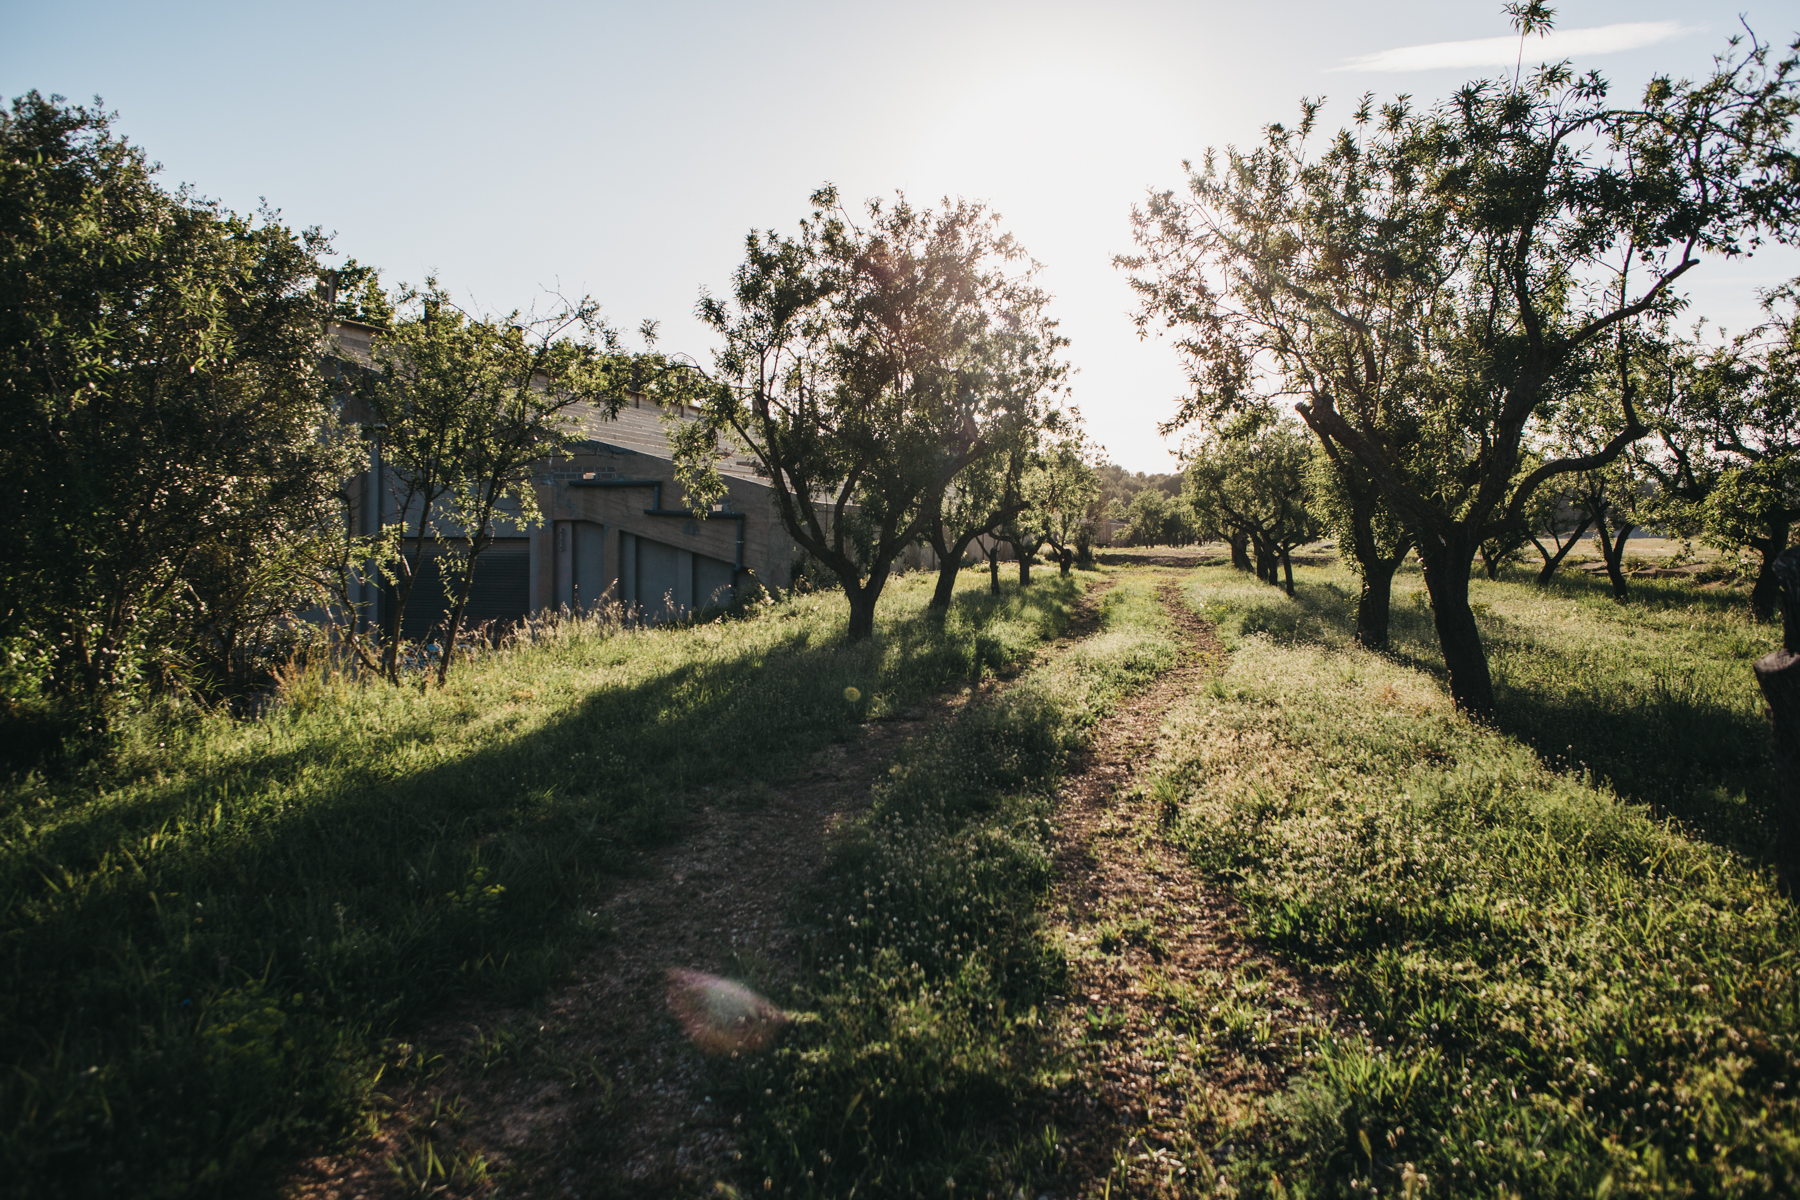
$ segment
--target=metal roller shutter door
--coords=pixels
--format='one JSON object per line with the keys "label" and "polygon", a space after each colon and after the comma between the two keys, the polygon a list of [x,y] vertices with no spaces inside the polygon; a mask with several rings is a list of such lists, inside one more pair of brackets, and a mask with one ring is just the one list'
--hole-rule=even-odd
{"label": "metal roller shutter door", "polygon": [[[530,589],[529,541],[525,539],[495,541],[476,561],[474,578],[463,623],[465,631],[488,621],[510,624],[523,620],[529,613]],[[452,601],[437,561],[442,551],[428,550],[425,566],[410,596],[402,624],[402,638],[418,640],[443,628]]]}

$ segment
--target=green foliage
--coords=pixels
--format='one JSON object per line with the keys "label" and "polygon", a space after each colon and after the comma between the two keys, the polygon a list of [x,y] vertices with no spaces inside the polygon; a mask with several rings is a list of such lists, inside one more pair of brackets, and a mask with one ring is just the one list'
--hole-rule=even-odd
{"label": "green foliage", "polygon": [[1283,419],[1270,407],[1257,406],[1243,410],[1190,450],[1185,494],[1202,530],[1216,537],[1247,536],[1254,547],[1260,572],[1267,583],[1275,583],[1277,567],[1287,565],[1291,549],[1320,537],[1323,528],[1311,508],[1314,449],[1309,436],[1292,419]]}
{"label": "green foliage", "polygon": [[[1157,193],[1134,218],[1142,254],[1123,260],[1144,300],[1141,327],[1159,319],[1179,329],[1195,391],[1182,417],[1199,418],[1252,405],[1267,391],[1299,397],[1299,410],[1337,464],[1355,462],[1416,540],[1427,569],[1457,703],[1480,715],[1494,711],[1490,675],[1466,601],[1466,572],[1480,544],[1516,534],[1531,496],[1546,479],[1604,466],[1649,431],[1625,390],[1597,453],[1556,457],[1521,475],[1535,413],[1582,388],[1624,329],[1677,307],[1677,281],[1710,253],[1733,253],[1794,232],[1793,121],[1800,108],[1800,60],[1754,40],[1737,44],[1700,83],[1656,78],[1636,106],[1617,104],[1599,75],[1575,76],[1567,63],[1545,66],[1525,80],[1472,82],[1447,101],[1419,111],[1404,96],[1378,110],[1366,96],[1348,127],[1317,145],[1318,102],[1306,102],[1297,128],[1271,124],[1263,147],[1206,159],[1189,177],[1189,199]],[[1547,23],[1549,10],[1529,5],[1514,13],[1521,24]]]}
{"label": "green foliage", "polygon": [[1761,567],[1752,602],[1764,617],[1772,613],[1775,589],[1772,563],[1790,543],[1792,526],[1800,517],[1800,311],[1793,282],[1763,296],[1767,321],[1726,344],[1707,349],[1689,342],[1670,355],[1656,419],[1659,441],[1638,456],[1639,467],[1659,484],[1656,515],[1678,529],[1699,531],[1709,543],[1731,552],[1747,546],[1759,551]]}
{"label": "green foliage", "polygon": [[1156,487],[1145,487],[1134,494],[1122,516],[1127,525],[1123,533],[1126,544],[1137,546],[1184,545],[1192,543],[1199,532],[1190,516],[1191,508]]}
{"label": "green foliage", "polygon": [[1059,554],[1065,572],[1073,559],[1076,546],[1091,537],[1093,511],[1100,494],[1100,482],[1094,464],[1100,450],[1087,439],[1078,411],[1070,410],[1050,431],[1035,471],[1026,480],[1026,494],[1032,499],[1032,510],[1044,541]]}
{"label": "green foliage", "polygon": [[160,188],[142,151],[113,134],[110,114],[29,93],[0,116],[0,356],[0,503],[9,515],[0,533],[0,639],[15,674],[103,726],[133,692],[190,689],[212,695],[252,683],[278,651],[284,620],[319,595],[311,567],[330,556],[344,521],[334,492],[355,450],[333,427],[316,355],[323,308],[313,287],[325,241],[314,231],[292,232],[269,210],[254,222],[189,193]]}
{"label": "green foliage", "polygon": [[944,490],[960,471],[999,446],[985,442],[978,419],[1025,411],[1058,387],[1067,369],[1056,356],[1064,342],[1045,313],[1047,297],[1030,282],[1036,270],[1010,236],[984,206],[962,201],[939,210],[914,208],[902,196],[891,205],[867,204],[868,227],[857,226],[829,186],[813,195],[813,212],[794,237],[752,232],[729,299],[704,298],[700,314],[725,339],[701,417],[675,434],[678,472],[690,495],[703,504],[722,489],[715,467],[726,435],[759,461],[768,475],[779,514],[795,542],[835,574],[852,605],[851,637],[868,637],[874,608],[898,555],[925,533]]}
{"label": "green foliage", "polygon": [[[1165,783],[1181,796],[1175,834],[1246,906],[1246,931],[1327,977],[1351,1016],[1320,1043],[1291,1057],[1289,1090],[1239,1136],[1228,1174],[1255,1195],[1277,1174],[1292,1196],[1403,1189],[1410,1173],[1438,1194],[1555,1196],[1786,1193],[1799,1185],[1800,977],[1793,968],[1794,908],[1762,873],[1708,838],[1759,849],[1768,833],[1754,809],[1775,795],[1748,661],[1764,648],[1741,614],[1708,597],[1648,586],[1649,597],[1618,607],[1585,579],[1548,594],[1519,584],[1478,584],[1478,610],[1495,649],[1502,731],[1457,717],[1439,681],[1406,664],[1431,637],[1422,614],[1397,620],[1398,659],[1356,650],[1339,581],[1309,570],[1297,601],[1275,604],[1217,571],[1195,583],[1191,598],[1235,643],[1226,677],[1172,717]],[[1689,827],[1652,816],[1658,810],[1683,813]]]}
{"label": "green foliage", "polygon": [[[531,478],[534,465],[567,444],[570,410],[581,404],[616,413],[638,366],[620,350],[618,335],[600,319],[598,307],[589,297],[540,317],[513,312],[504,317],[478,318],[456,309],[434,278],[420,291],[403,290],[399,298],[404,314],[373,346],[371,371],[351,374],[351,383],[372,413],[394,496],[386,507],[402,515],[390,532],[412,538],[413,556],[394,555],[381,564],[399,582],[395,611],[404,611],[431,539],[443,545],[440,567],[457,580],[438,667],[439,686],[447,679],[478,556],[492,544],[499,520],[523,529],[540,519]],[[399,630],[389,630],[381,666],[392,682],[399,682]]]}
{"label": "green foliage", "polygon": [[381,285],[377,268],[361,264],[354,258],[348,258],[342,267],[327,275],[335,292],[332,316],[384,328],[395,316],[394,304]]}
{"label": "green foliage", "polygon": [[1183,477],[1179,474],[1155,474],[1129,471],[1111,462],[1100,462],[1096,468],[1100,490],[1096,503],[1096,517],[1123,522],[1127,520],[1129,507],[1138,492],[1147,487],[1155,487],[1172,498],[1180,493]]}
{"label": "green foliage", "polygon": [[[383,1039],[406,1034],[455,995],[510,1002],[534,995],[594,933],[580,918],[584,903],[681,826],[692,788],[754,788],[790,773],[800,758],[953,683],[1014,666],[1065,619],[1070,591],[963,595],[944,620],[925,619],[926,581],[903,580],[876,639],[846,646],[843,603],[815,595],[761,606],[747,619],[680,628],[624,629],[597,619],[544,628],[533,642],[471,660],[441,690],[391,689],[320,667],[291,680],[282,701],[260,720],[136,726],[114,774],[77,783],[28,778],[0,791],[0,971],[8,981],[0,1011],[0,1193],[9,1196],[253,1195],[271,1164],[300,1145],[327,1142],[352,1130],[387,1055]],[[867,697],[857,710],[843,702],[850,684]],[[427,1155],[413,1173],[437,1178]]]}
{"label": "green foliage", "polygon": [[[1103,601],[1104,631],[1023,676],[995,701],[971,705],[945,734],[914,746],[897,764],[867,816],[835,846],[827,883],[805,921],[816,961],[791,1006],[808,1010],[783,1049],[746,1071],[749,1175],[795,1196],[874,1196],[1031,1191],[1057,1170],[1055,1130],[1031,1124],[1023,1102],[1057,1067],[1048,1059],[1039,1009],[1063,976],[1061,960],[1042,934],[1040,909],[1049,883],[1053,784],[1064,763],[1117,701],[1173,662],[1175,649],[1160,608],[1143,584],[1126,583]],[[1073,598],[1072,581],[1058,580],[1022,595]]]}

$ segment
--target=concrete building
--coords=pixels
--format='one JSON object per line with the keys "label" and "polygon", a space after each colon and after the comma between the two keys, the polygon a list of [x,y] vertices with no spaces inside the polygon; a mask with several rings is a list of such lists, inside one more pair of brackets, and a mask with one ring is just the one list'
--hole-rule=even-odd
{"label": "concrete building", "polygon": [[[498,523],[495,542],[478,558],[464,628],[558,611],[580,612],[615,602],[646,621],[661,621],[731,604],[752,581],[786,587],[799,553],[773,508],[771,489],[750,459],[734,456],[718,464],[728,492],[703,519],[691,513],[674,478],[667,421],[695,419],[693,411],[675,413],[635,397],[613,415],[586,405],[570,410],[576,436],[564,452],[542,462],[532,481],[543,522],[529,529],[517,521],[518,505],[510,505],[512,520]],[[382,460],[379,431],[371,426],[369,467],[349,484],[357,533],[370,533],[400,520],[392,470]],[[427,549],[428,566],[420,576],[400,623],[404,637],[423,637],[448,609],[445,584],[428,562],[462,534],[447,522],[439,522],[439,540]],[[367,363],[371,341],[381,331],[352,322],[334,322],[330,333],[334,359]],[[359,598],[372,624],[386,627],[393,619],[393,590],[368,579]],[[417,528],[417,511],[406,513],[408,533]],[[368,415],[345,410],[352,423]]]}

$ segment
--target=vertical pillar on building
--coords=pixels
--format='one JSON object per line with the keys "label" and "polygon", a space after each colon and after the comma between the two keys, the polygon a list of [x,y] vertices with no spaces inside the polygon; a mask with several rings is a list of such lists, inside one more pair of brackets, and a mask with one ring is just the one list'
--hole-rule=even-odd
{"label": "vertical pillar on building", "polygon": [[555,581],[554,602],[558,609],[573,610],[575,603],[574,589],[575,569],[575,551],[572,523],[567,521],[554,522],[555,551]]}
{"label": "vertical pillar on building", "polygon": [[628,612],[635,611],[639,603],[637,591],[637,549],[635,535],[621,531],[620,538],[619,571],[620,587],[619,601]]}
{"label": "vertical pillar on building", "polygon": [[528,536],[530,592],[529,605],[533,615],[541,612],[555,603],[556,578],[555,530],[547,525],[540,525]]}

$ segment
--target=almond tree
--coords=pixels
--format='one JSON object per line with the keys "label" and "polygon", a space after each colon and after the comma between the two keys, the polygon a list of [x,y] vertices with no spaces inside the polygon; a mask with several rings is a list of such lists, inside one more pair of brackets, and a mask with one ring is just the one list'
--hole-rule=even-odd
{"label": "almond tree", "polygon": [[1060,344],[1045,313],[1047,297],[1030,282],[1037,269],[983,205],[961,201],[932,208],[870,202],[860,226],[828,186],[812,196],[813,210],[795,236],[752,232],[728,298],[705,297],[698,310],[725,342],[715,357],[714,385],[702,401],[702,416],[676,434],[679,475],[699,510],[723,488],[716,469],[722,435],[756,458],[769,479],[777,512],[796,543],[834,573],[850,604],[849,638],[859,641],[872,635],[875,606],[899,555],[930,527],[944,492],[964,469],[996,448],[983,437],[978,419],[1004,384],[995,366],[994,339],[1025,339],[1049,357]]}
{"label": "almond tree", "polygon": [[[1620,394],[1608,437],[1595,453],[1552,457],[1528,473],[1518,472],[1540,407],[1581,390],[1623,328],[1668,314],[1679,302],[1678,283],[1709,254],[1746,253],[1766,237],[1793,238],[1800,188],[1792,137],[1800,58],[1777,58],[1754,36],[1737,40],[1700,83],[1656,77],[1635,105],[1614,102],[1604,78],[1549,64],[1527,79],[1476,82],[1422,113],[1397,100],[1375,121],[1368,102],[1316,160],[1304,153],[1319,107],[1309,103],[1297,133],[1271,126],[1267,147],[1193,172],[1188,199],[1156,195],[1137,219],[1146,318],[1167,320],[1189,336],[1198,400],[1215,405],[1261,387],[1300,399],[1296,409],[1337,461],[1357,463],[1418,545],[1455,704],[1480,719],[1493,715],[1493,683],[1468,597],[1470,565],[1481,544],[1521,525],[1533,494],[1549,480],[1605,467],[1650,431],[1628,392]],[[1536,3],[1518,9],[1521,32],[1547,26],[1549,10]]]}
{"label": "almond tree", "polygon": [[1659,436],[1639,457],[1641,465],[1660,485],[1666,518],[1671,524],[1699,531],[1713,545],[1732,552],[1746,546],[1757,552],[1758,572],[1751,596],[1752,610],[1765,621],[1774,615],[1781,591],[1773,568],[1800,518],[1800,285],[1798,280],[1763,296],[1767,321],[1711,350],[1690,342],[1667,366],[1666,401],[1655,422]]}
{"label": "almond tree", "polygon": [[1318,538],[1323,529],[1310,506],[1313,451],[1305,432],[1292,418],[1283,419],[1272,406],[1261,406],[1244,412],[1190,449],[1186,494],[1205,528],[1240,532],[1247,537],[1255,554],[1256,574],[1265,583],[1283,587],[1290,597],[1294,595],[1291,550]]}
{"label": "almond tree", "polygon": [[1061,575],[1069,575],[1078,547],[1092,531],[1092,514],[1100,494],[1099,475],[1094,465],[1102,450],[1087,438],[1079,412],[1071,409],[1064,417],[1057,432],[1040,453],[1038,467],[1027,484],[1044,542],[1055,552]]}
{"label": "almond tree", "polygon": [[1025,484],[1028,468],[1046,440],[1061,437],[1071,413],[1056,406],[1069,368],[1057,353],[1068,342],[1054,333],[1054,321],[1008,319],[985,342],[986,361],[979,375],[984,384],[977,399],[976,425],[985,451],[960,471],[938,495],[921,535],[938,560],[938,577],[929,608],[941,612],[948,609],[964,553],[980,539],[994,539],[1034,503]]}

